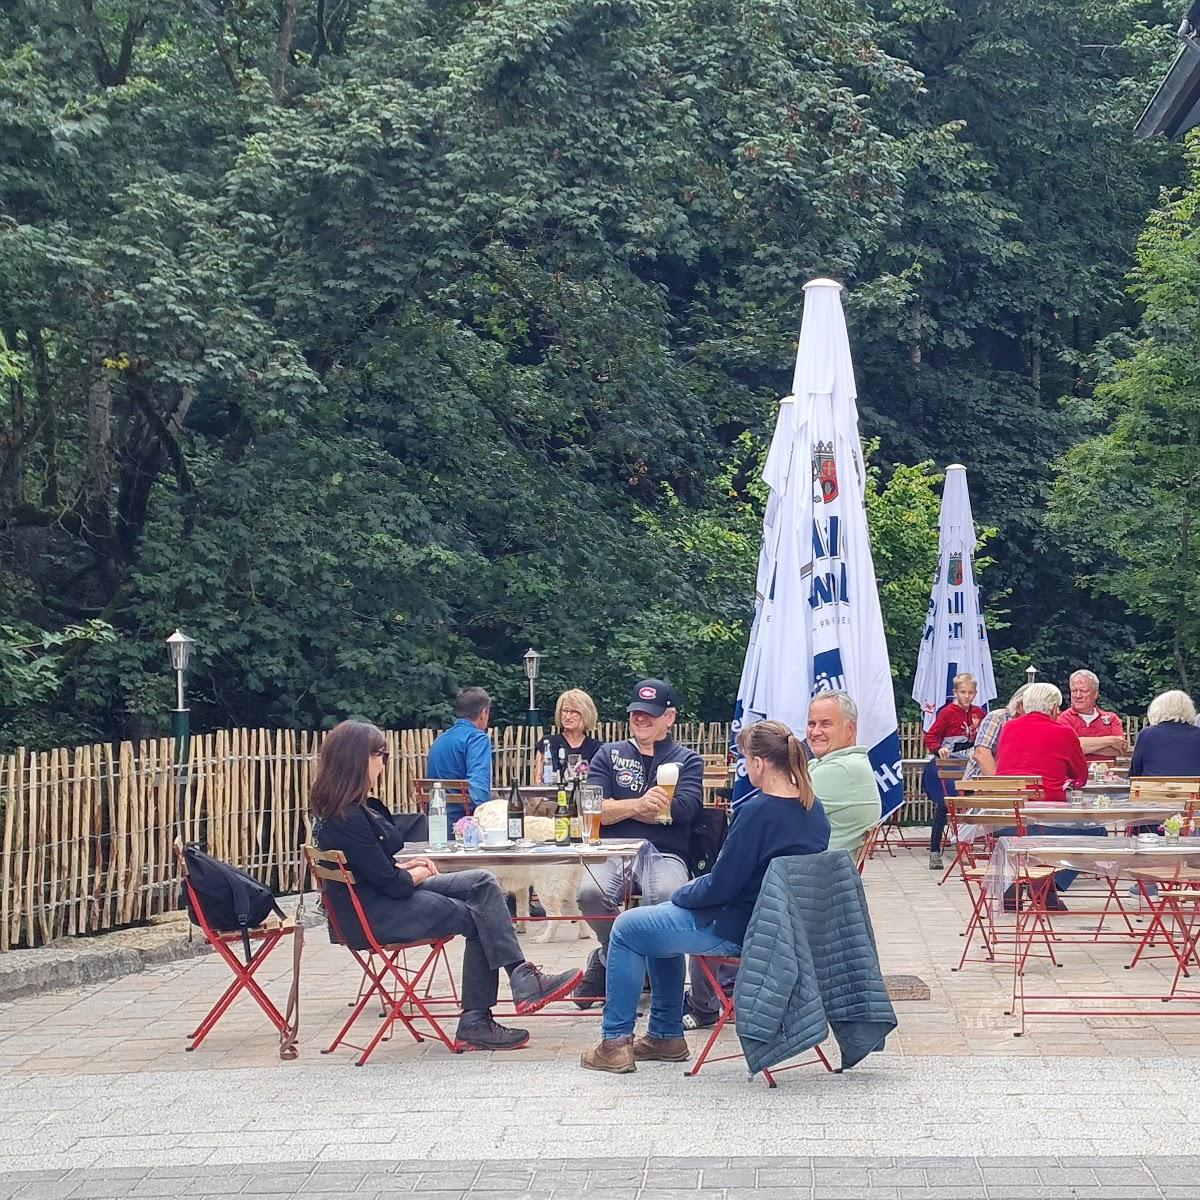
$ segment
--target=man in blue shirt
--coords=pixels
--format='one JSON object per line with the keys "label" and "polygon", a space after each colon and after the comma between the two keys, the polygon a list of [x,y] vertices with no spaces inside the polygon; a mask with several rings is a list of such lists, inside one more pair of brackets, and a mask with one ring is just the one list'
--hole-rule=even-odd
{"label": "man in blue shirt", "polygon": [[[466,687],[457,692],[455,703],[455,720],[452,726],[436,738],[427,756],[426,774],[429,779],[467,780],[473,808],[491,800],[492,745],[487,731],[490,719],[491,699],[482,687]],[[466,814],[463,805],[447,804],[447,815],[450,825]]]}

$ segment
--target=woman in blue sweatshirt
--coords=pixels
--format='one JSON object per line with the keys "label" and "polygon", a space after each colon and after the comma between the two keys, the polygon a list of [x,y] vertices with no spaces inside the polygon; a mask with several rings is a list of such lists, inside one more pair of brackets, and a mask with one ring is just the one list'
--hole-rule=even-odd
{"label": "woman in blue sweatshirt", "polygon": [[[602,1022],[602,1042],[580,1058],[584,1068],[619,1073],[636,1071],[636,1060],[685,1061],[690,1057],[683,1026],[685,954],[740,956],[742,942],[769,862],[776,857],[822,852],[828,848],[830,828],[825,812],[813,793],[800,740],[781,722],[761,721],[740,731],[737,741],[752,784],[759,792],[743,802],[710,873],[677,888],[669,902],[623,911],[614,923],[607,959],[606,999]],[[651,979],[652,995],[648,1035],[633,1039],[639,997],[647,970]]]}

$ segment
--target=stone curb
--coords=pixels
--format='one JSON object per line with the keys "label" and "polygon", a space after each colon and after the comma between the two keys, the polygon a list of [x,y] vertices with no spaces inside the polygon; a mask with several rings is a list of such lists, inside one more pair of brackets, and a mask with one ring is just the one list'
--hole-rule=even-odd
{"label": "stone curb", "polygon": [[63,945],[58,943],[35,949],[11,951],[0,957],[0,1003],[44,991],[91,985],[141,972],[148,967],[210,953],[211,949],[201,936],[189,940],[187,934],[172,931],[169,937],[158,936],[150,945],[105,945],[106,940],[120,933],[87,940],[96,944],[94,948],[80,949],[77,944]]}
{"label": "stone curb", "polygon": [[[199,930],[190,931],[185,914],[177,911],[155,919],[147,926],[123,929],[84,939],[64,938],[35,949],[12,950],[0,955],[0,1003],[46,991],[91,985],[142,972],[147,968],[212,953]],[[303,922],[306,927],[323,923],[315,910],[315,898],[310,896]],[[279,904],[290,915],[295,913],[298,897],[280,897]]]}

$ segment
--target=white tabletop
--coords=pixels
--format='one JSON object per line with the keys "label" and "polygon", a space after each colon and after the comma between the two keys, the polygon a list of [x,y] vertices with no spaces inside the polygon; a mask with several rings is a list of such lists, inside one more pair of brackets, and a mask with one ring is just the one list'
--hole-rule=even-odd
{"label": "white tabletop", "polygon": [[489,864],[502,865],[575,865],[603,862],[612,857],[628,860],[634,859],[646,843],[642,839],[624,840],[612,839],[594,845],[576,844],[561,846],[551,843],[495,848],[483,846],[476,850],[464,850],[455,846],[435,850],[421,843],[408,846],[398,854],[399,858],[427,857],[442,866],[453,869],[486,868]]}

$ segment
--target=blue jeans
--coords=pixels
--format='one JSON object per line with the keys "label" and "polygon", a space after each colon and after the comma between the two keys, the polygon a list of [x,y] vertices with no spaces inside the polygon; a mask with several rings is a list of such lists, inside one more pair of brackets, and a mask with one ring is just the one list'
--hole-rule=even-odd
{"label": "blue jeans", "polygon": [[609,1040],[633,1034],[644,977],[648,970],[652,989],[648,1034],[656,1038],[678,1038],[683,1036],[683,994],[685,974],[685,955],[706,954],[740,956],[741,946],[721,938],[713,927],[701,928],[694,912],[668,902],[624,911],[614,921],[607,956],[607,990],[602,1022],[602,1037]]}

